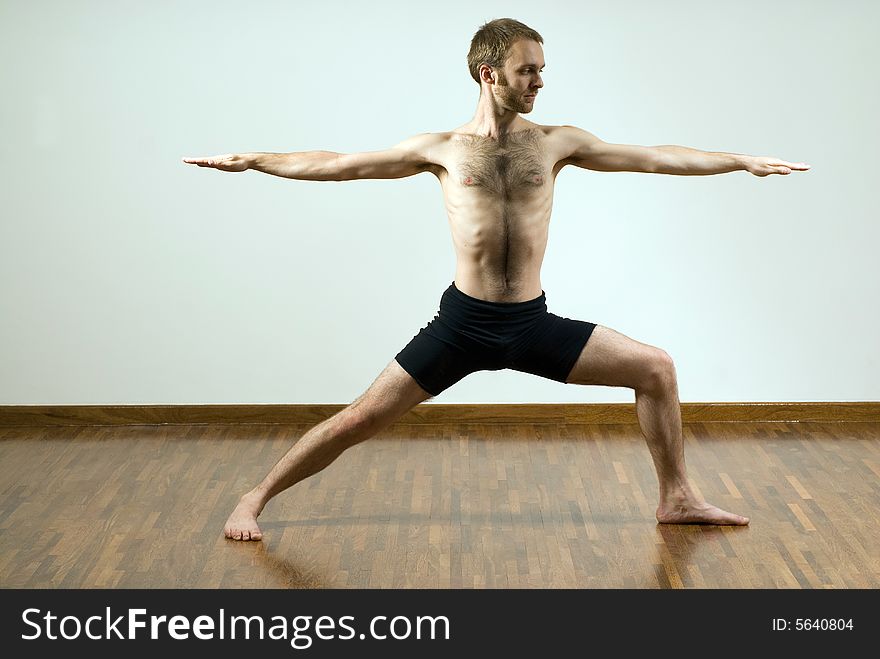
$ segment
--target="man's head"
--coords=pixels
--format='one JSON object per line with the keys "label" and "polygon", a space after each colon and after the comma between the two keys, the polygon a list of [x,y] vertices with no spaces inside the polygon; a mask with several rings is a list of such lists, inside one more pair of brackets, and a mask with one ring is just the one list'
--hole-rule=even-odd
{"label": "man's head", "polygon": [[534,95],[543,84],[540,73],[544,66],[542,43],[543,39],[539,33],[520,22],[510,18],[494,19],[480,27],[472,39],[468,56],[468,65],[472,77],[480,86],[482,95],[484,91],[493,95],[495,100],[500,106],[516,112],[527,113],[533,109]]}

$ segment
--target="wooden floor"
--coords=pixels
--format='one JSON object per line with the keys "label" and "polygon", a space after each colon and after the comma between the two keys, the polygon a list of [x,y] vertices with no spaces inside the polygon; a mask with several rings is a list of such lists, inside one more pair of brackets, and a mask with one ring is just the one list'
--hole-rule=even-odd
{"label": "wooden floor", "polygon": [[397,425],[344,453],[336,463],[270,502],[260,519],[266,537],[262,543],[237,543],[223,538],[222,525],[239,495],[254,485],[308,426],[247,425],[9,428],[0,430],[0,587],[259,588],[880,588],[880,423],[719,423],[685,425],[686,456],[692,481],[709,502],[751,517],[750,527],[661,526],[655,522],[656,480],[638,425]]}

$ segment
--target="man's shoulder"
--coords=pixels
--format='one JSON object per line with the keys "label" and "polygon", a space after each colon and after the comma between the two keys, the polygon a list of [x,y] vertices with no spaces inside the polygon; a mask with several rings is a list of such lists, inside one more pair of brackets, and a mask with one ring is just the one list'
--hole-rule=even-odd
{"label": "man's shoulder", "polygon": [[564,150],[567,144],[577,140],[581,136],[587,133],[576,126],[568,125],[548,125],[534,124],[531,130],[540,134],[546,148],[553,149],[557,148]]}
{"label": "man's shoulder", "polygon": [[544,145],[546,150],[556,162],[562,162],[567,165],[572,154],[584,147],[602,141],[593,134],[576,126],[566,124],[562,125],[549,125],[540,127],[544,134]]}
{"label": "man's shoulder", "polygon": [[429,150],[443,145],[449,141],[453,134],[451,130],[447,132],[425,132],[416,134],[403,140],[398,146],[402,146],[414,150],[420,151]]}
{"label": "man's shoulder", "polygon": [[540,126],[547,137],[567,137],[582,131],[581,128],[571,125],[566,124],[564,125],[550,125]]}
{"label": "man's shoulder", "polygon": [[571,154],[572,150],[579,148],[583,145],[588,145],[600,142],[599,138],[588,131],[579,127],[571,125],[560,125],[556,126],[546,126],[547,144],[555,150],[560,159],[567,157]]}

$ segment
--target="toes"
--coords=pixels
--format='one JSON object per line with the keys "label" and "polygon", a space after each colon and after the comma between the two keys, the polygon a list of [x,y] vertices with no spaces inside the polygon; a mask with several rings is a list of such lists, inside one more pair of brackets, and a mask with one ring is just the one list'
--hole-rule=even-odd
{"label": "toes", "polygon": [[748,525],[749,521],[749,518],[742,516],[734,514],[728,514],[727,516],[719,518],[717,523],[721,524],[744,525]]}
{"label": "toes", "polygon": [[254,530],[252,531],[247,529],[241,530],[226,528],[224,530],[225,538],[243,541],[258,540],[262,540],[262,532],[259,530]]}

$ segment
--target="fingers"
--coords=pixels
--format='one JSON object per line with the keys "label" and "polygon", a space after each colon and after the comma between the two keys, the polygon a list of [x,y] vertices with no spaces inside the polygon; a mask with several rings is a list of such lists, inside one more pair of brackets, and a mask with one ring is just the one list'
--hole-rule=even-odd
{"label": "fingers", "polygon": [[221,171],[234,172],[239,172],[246,171],[250,166],[248,158],[237,154],[225,154],[209,157],[185,157],[182,159],[184,163],[195,164],[201,167],[207,167],[214,168]]}
{"label": "fingers", "polygon": [[768,173],[773,173],[785,175],[792,173],[792,171],[806,171],[810,169],[811,165],[802,162],[800,163],[793,163],[780,160],[768,162],[767,165],[773,169]]}
{"label": "fingers", "polygon": [[190,164],[195,164],[199,166],[203,166],[213,167],[219,165],[221,161],[228,158],[228,156],[217,156],[213,157],[183,157],[183,162]]}
{"label": "fingers", "polygon": [[811,166],[804,162],[786,162],[784,159],[772,164],[780,168],[776,170],[776,174],[790,174],[794,171],[801,172],[807,171]]}

